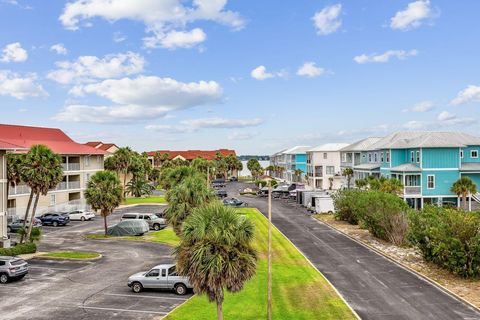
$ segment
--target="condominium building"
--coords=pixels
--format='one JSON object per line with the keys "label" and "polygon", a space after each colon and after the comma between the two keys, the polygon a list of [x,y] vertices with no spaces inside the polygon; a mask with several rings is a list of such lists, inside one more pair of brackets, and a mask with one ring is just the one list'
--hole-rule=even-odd
{"label": "condominium building", "polygon": [[307,172],[307,151],[312,147],[308,146],[295,146],[295,147],[282,151],[271,156],[270,164],[273,165],[278,166],[283,168],[282,172],[278,172],[279,178],[289,182],[304,182],[304,177]]}
{"label": "condominium building", "polygon": [[356,179],[364,178],[366,174],[370,173],[369,168],[371,166],[367,160],[367,150],[369,150],[370,146],[377,142],[382,138],[378,137],[369,137],[356,142],[349,145],[345,147],[340,150],[341,154],[341,169],[342,171],[347,168],[355,169],[354,175],[351,179],[352,185]]}
{"label": "condominium building", "polygon": [[343,179],[341,173],[341,149],[349,145],[345,143],[327,143],[314,148],[307,151],[307,169],[308,185],[313,188],[327,190],[335,190],[341,188],[343,184]]}
{"label": "condominium building", "polygon": [[[40,213],[51,210],[61,210],[61,208],[68,208],[69,205],[84,201],[84,191],[89,177],[98,171],[103,170],[104,156],[107,152],[82,144],[76,143],[63,132],[60,129],[24,126],[10,125],[0,125],[0,141],[16,146],[16,148],[8,151],[11,152],[27,152],[31,146],[40,144],[45,145],[62,157],[62,164],[64,172],[63,180],[54,189],[50,190],[46,196],[41,196],[39,199],[37,212]],[[9,188],[7,206],[8,214],[24,214],[29,197],[30,189],[25,183],[21,183]]]}

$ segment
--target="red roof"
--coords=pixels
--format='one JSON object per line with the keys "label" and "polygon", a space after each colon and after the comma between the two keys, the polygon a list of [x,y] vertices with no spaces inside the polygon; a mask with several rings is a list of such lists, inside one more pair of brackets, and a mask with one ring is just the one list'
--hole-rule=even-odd
{"label": "red roof", "polygon": [[84,144],[87,145],[91,147],[105,151],[109,154],[112,153],[107,150],[113,147],[117,147],[116,144],[112,143],[104,143],[100,141],[91,141],[93,142],[88,142]]}
{"label": "red roof", "polygon": [[94,141],[92,142],[88,142],[84,144],[87,145],[91,147],[96,147],[101,144],[103,143],[99,141]]}
{"label": "red roof", "polygon": [[216,150],[208,150],[210,151],[202,150],[189,150],[183,151],[161,150],[148,152],[148,156],[154,157],[157,152],[161,154],[169,153],[169,159],[173,159],[180,156],[187,160],[192,160],[196,158],[201,157],[207,160],[211,160],[215,159],[216,154],[219,153],[224,156],[233,155],[237,156],[234,150],[226,149],[220,149]]}
{"label": "red roof", "polygon": [[104,155],[105,152],[83,144],[76,143],[61,130],[54,128],[48,128],[27,126],[11,125],[6,125],[0,124],[0,147],[4,143],[17,146],[17,150],[19,148],[29,149],[32,145],[42,144],[47,146],[55,152],[55,153],[68,155],[71,154],[83,154],[90,155],[95,154]]}

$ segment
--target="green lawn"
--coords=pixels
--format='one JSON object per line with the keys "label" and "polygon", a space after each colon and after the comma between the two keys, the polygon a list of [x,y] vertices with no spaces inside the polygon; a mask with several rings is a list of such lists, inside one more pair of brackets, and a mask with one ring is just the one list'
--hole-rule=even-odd
{"label": "green lawn", "polygon": [[122,204],[126,205],[135,204],[155,203],[163,204],[166,203],[165,197],[163,196],[147,196],[149,197],[135,198],[129,198],[125,199]]}
{"label": "green lawn", "polygon": [[41,254],[41,257],[44,257],[57,259],[78,260],[88,260],[98,258],[101,256],[99,253],[94,252],[90,252],[68,251],[57,251],[55,252],[51,252],[43,254]]}
{"label": "green lawn", "polygon": [[120,236],[122,237],[114,236],[106,236],[103,234],[92,234],[86,235],[86,239],[108,239],[119,240],[138,241],[142,241],[159,243],[166,244],[173,246],[177,245],[179,243],[179,239],[176,235],[171,227],[166,228],[158,231],[153,231],[143,236]]}
{"label": "green lawn", "polygon": [[[324,278],[275,227],[272,232],[273,240],[273,319],[356,319],[348,307]],[[236,294],[226,293],[223,309],[225,319],[266,319],[267,253],[267,220],[255,209],[238,209],[241,213],[247,215],[256,225],[256,239],[255,244],[259,257],[256,276],[246,284],[245,289]],[[206,296],[195,296],[166,317],[165,320],[175,320],[192,319],[192,315],[197,319],[216,319],[216,305],[208,302]]]}

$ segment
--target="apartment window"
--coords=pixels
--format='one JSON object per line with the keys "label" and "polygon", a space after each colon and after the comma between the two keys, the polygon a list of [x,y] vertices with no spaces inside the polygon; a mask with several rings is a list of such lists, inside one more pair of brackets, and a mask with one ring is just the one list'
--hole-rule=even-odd
{"label": "apartment window", "polygon": [[370,152],[368,155],[368,162],[372,162],[372,155]]}
{"label": "apartment window", "polygon": [[427,178],[427,188],[430,189],[434,189],[435,187],[435,176],[433,175],[428,175]]}
{"label": "apartment window", "polygon": [[323,153],[323,159],[327,159],[328,155],[327,153]]}
{"label": "apartment window", "polygon": [[377,153],[374,153],[374,161],[376,164],[377,160]]}
{"label": "apartment window", "polygon": [[420,151],[416,151],[416,162],[419,163],[420,163]]}
{"label": "apartment window", "polygon": [[51,194],[50,197],[50,205],[53,206],[56,204],[56,196],[55,194]]}
{"label": "apartment window", "polygon": [[414,151],[411,151],[410,154],[410,161],[413,162],[415,161],[415,155]]}
{"label": "apartment window", "polygon": [[384,154],[382,151],[380,154],[380,158],[382,163],[384,162]]}
{"label": "apartment window", "polygon": [[478,158],[478,150],[471,150],[471,158]]}
{"label": "apartment window", "polygon": [[316,179],[315,182],[315,188],[320,189],[324,188],[323,187],[323,180],[319,179]]}
{"label": "apartment window", "polygon": [[90,160],[90,156],[85,156],[84,159],[84,164],[85,166],[89,166]]}
{"label": "apartment window", "polygon": [[343,160],[342,159],[343,162],[347,162],[347,153],[342,153],[342,158]]}
{"label": "apartment window", "polygon": [[326,166],[326,174],[329,175],[334,175],[335,173],[335,167],[333,166]]}
{"label": "apartment window", "polygon": [[322,177],[323,175],[323,166],[315,166],[315,176],[318,177]]}
{"label": "apartment window", "polygon": [[390,161],[390,153],[388,152],[386,152],[386,162],[389,163]]}
{"label": "apartment window", "polygon": [[460,158],[464,159],[462,158],[464,158],[464,154],[463,150],[460,150]]}

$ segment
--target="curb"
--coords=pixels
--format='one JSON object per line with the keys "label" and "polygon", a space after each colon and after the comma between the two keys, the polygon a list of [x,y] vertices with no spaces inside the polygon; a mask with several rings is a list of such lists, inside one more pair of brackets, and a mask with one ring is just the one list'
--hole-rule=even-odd
{"label": "curb", "polygon": [[56,257],[42,256],[42,254],[48,254],[48,252],[44,252],[39,255],[35,256],[35,258],[40,259],[47,260],[51,260],[70,261],[94,261],[99,260],[104,257],[103,256],[102,254],[98,253],[100,255],[98,256],[99,257],[82,259],[70,258]]}
{"label": "curb", "polygon": [[420,273],[408,266],[399,261],[396,260],[384,253],[380,250],[351,236],[343,231],[336,228],[332,225],[327,222],[311,217],[313,219],[318,223],[325,225],[331,229],[340,233],[345,236],[351,240],[380,255],[392,262],[403,269],[413,274],[419,278],[431,284],[440,290],[463,303],[479,312],[480,312],[480,308],[457,294],[446,288],[436,281]]}
{"label": "curb", "polygon": [[166,314],[159,318],[157,319],[159,320],[163,319],[172,313],[177,309],[179,308],[186,303],[196,296],[195,292],[191,297],[185,300],[180,304],[176,306],[176,307],[171,310]]}

